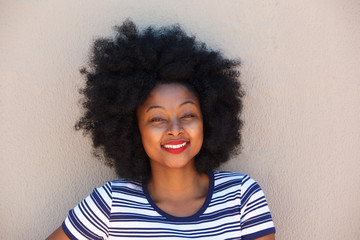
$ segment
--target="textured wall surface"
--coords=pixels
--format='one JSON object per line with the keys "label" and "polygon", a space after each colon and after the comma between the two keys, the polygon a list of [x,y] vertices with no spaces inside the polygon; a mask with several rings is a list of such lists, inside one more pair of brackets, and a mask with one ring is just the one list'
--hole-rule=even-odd
{"label": "textured wall surface", "polygon": [[104,166],[91,156],[91,142],[73,129],[74,122],[80,116],[78,88],[83,84],[78,69],[86,64],[90,44],[95,37],[112,35],[111,25],[120,24],[128,16],[142,27],[151,24],[159,26],[180,23],[187,32],[193,34],[213,48],[222,50],[228,57],[240,57],[243,63],[241,76],[246,92],[244,118],[245,122],[243,152],[221,168],[247,173],[259,182],[267,196],[277,229],[277,240],[358,239],[360,232],[360,43],[360,2],[355,0],[240,0],[218,1],[212,0],[182,1],[162,0],[46,1],[34,0],[24,1],[1,0],[0,5],[0,166],[0,240],[43,239],[59,226],[69,210],[95,188],[116,177],[112,170]]}

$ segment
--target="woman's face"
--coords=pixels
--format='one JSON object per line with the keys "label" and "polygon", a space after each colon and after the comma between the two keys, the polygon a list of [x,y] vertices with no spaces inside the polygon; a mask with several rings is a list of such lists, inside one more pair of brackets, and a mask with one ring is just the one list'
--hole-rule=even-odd
{"label": "woman's face", "polygon": [[143,105],[138,107],[137,112],[138,124],[142,139],[142,143],[145,150],[150,159],[151,167],[158,166],[168,168],[181,168],[192,164],[194,167],[194,158],[200,151],[203,141],[203,120],[199,102],[196,96],[183,85],[175,83],[169,84],[160,84],[153,89]]}

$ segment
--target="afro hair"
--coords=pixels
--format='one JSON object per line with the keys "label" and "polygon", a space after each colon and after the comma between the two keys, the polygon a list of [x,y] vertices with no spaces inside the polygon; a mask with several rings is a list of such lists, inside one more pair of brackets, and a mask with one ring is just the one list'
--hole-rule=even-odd
{"label": "afro hair", "polygon": [[240,64],[239,60],[225,59],[220,52],[208,48],[205,44],[186,34],[179,25],[168,26],[159,28],[149,27],[139,32],[137,27],[131,20],[126,20],[122,25],[114,27],[117,35],[113,38],[103,38],[95,40],[92,48],[89,66],[81,70],[86,80],[85,86],[80,91],[83,96],[82,105],[84,109],[84,113],[75,126],[76,130],[82,130],[91,136],[96,157],[105,158],[107,164],[114,167],[120,178],[143,180],[152,174],[148,157],[143,149],[136,114],[137,107],[144,102],[154,87],[160,84],[173,83],[179,83],[184,85],[198,97],[203,117],[204,137],[202,148],[195,158],[195,164],[197,171],[202,172],[213,170],[230,158],[231,154],[236,153],[241,139],[240,131],[242,124],[240,117],[243,93],[238,79],[239,75],[238,68]]}

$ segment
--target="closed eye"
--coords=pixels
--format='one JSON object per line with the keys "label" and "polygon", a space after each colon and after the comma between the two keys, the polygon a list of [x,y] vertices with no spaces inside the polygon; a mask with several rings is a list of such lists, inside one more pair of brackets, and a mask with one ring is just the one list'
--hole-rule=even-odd
{"label": "closed eye", "polygon": [[182,117],[180,118],[185,119],[196,117],[195,116],[194,114],[186,114]]}
{"label": "closed eye", "polygon": [[166,120],[165,119],[156,117],[157,118],[153,118],[149,121],[151,122],[155,122],[154,123],[158,122],[162,122]]}

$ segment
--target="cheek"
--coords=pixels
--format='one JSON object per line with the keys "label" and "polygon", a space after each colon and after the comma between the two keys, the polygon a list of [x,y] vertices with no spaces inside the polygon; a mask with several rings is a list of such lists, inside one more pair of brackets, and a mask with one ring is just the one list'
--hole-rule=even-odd
{"label": "cheek", "polygon": [[193,123],[190,127],[189,125],[189,131],[193,140],[196,144],[201,145],[202,145],[203,141],[203,126],[202,122],[198,122],[194,124]]}
{"label": "cheek", "polygon": [[198,131],[199,144],[202,146],[203,142],[203,129],[201,125],[201,131]]}
{"label": "cheek", "polygon": [[149,127],[143,127],[140,131],[141,135],[142,143],[145,149],[148,148],[154,147],[158,145],[160,146],[160,143],[163,130],[159,128]]}
{"label": "cheek", "polygon": [[141,138],[143,147],[147,156],[151,158],[154,154],[154,150],[156,149],[156,142],[154,138],[151,133],[148,132],[150,131],[142,131],[141,134]]}

